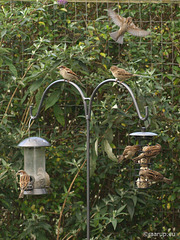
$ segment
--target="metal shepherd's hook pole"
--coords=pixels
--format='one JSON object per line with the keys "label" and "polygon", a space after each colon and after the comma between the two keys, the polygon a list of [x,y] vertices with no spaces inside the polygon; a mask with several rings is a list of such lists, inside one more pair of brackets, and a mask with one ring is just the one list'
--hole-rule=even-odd
{"label": "metal shepherd's hook pole", "polygon": [[[87,135],[87,145],[86,149],[87,161],[87,240],[90,240],[90,124],[92,107],[92,103],[94,99],[96,93],[98,92],[99,88],[107,83],[111,82],[115,82],[123,86],[127,89],[131,96],[136,109],[136,111],[140,120],[145,121],[148,117],[148,108],[146,105],[145,110],[145,117],[142,117],[139,110],[136,100],[132,91],[128,85],[122,82],[118,81],[114,79],[108,79],[100,83],[94,90],[90,98],[86,98],[83,93],[79,86],[72,82],[62,79],[60,80],[55,81],[48,86],[44,92],[41,99],[37,113],[34,117],[32,114],[32,106],[30,106],[30,121],[36,119],[39,115],[44,99],[47,93],[51,87],[57,84],[62,83],[66,83],[71,85],[77,89],[81,96],[83,101],[84,108],[86,121]],[[59,229],[58,232],[57,240],[59,239]],[[86,104],[88,100],[89,104]]]}

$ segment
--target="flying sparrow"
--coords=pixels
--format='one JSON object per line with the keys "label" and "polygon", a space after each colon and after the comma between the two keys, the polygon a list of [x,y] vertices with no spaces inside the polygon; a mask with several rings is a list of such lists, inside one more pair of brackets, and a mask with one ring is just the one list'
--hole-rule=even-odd
{"label": "flying sparrow", "polygon": [[156,171],[148,169],[144,170],[140,170],[139,175],[140,177],[144,177],[145,179],[156,182],[164,182],[169,184],[172,183],[172,180],[165,177],[160,173]]}
{"label": "flying sparrow", "polygon": [[19,182],[21,191],[19,195],[19,198],[23,198],[24,196],[24,192],[26,189],[30,181],[30,176],[23,170],[19,170],[17,174],[16,173],[16,177],[18,175],[20,175],[20,179]]}
{"label": "flying sparrow", "polygon": [[124,150],[122,155],[119,156],[118,161],[121,162],[124,160],[132,159],[132,158],[136,153],[136,152],[140,150],[140,146],[138,145],[134,145],[132,146],[126,146]]}
{"label": "flying sparrow", "polygon": [[142,37],[146,36],[150,34],[150,31],[148,31],[138,28],[133,22],[131,17],[123,18],[125,17],[120,16],[113,11],[112,9],[108,9],[108,13],[111,18],[116,25],[120,27],[120,29],[118,31],[110,33],[110,35],[117,43],[122,44],[123,44],[123,39],[125,32],[131,33],[130,34],[135,36]]}
{"label": "flying sparrow", "polygon": [[116,66],[112,66],[110,69],[110,70],[115,78],[118,80],[126,80],[134,76],[138,76],[140,75],[132,74],[121,68],[119,68]]}
{"label": "flying sparrow", "polygon": [[82,86],[84,86],[78,78],[77,74],[75,73],[70,69],[66,67],[61,65],[62,66],[56,67],[60,70],[59,71],[63,78],[69,81],[77,80]]}
{"label": "flying sparrow", "polygon": [[155,157],[161,152],[162,148],[160,144],[156,144],[156,145],[149,146],[148,144],[148,146],[144,146],[142,149],[142,153],[140,155],[133,159],[133,161],[137,162],[139,160],[143,158],[151,158]]}

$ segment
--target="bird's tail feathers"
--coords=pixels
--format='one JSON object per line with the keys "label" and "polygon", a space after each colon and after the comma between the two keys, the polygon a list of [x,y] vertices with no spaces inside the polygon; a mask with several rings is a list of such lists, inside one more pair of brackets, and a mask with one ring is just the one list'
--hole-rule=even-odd
{"label": "bird's tail feathers", "polygon": [[138,74],[133,74],[133,76],[135,76],[147,78],[151,78],[151,76],[140,75]]}
{"label": "bird's tail feathers", "polygon": [[163,179],[165,183],[170,184],[172,183],[172,180],[164,177]]}
{"label": "bird's tail feathers", "polygon": [[110,35],[113,39],[114,40],[118,43],[121,44],[123,44],[123,35],[119,36],[119,30],[111,33],[110,34]]}
{"label": "bird's tail feathers", "polygon": [[123,155],[119,155],[121,156],[118,156],[118,163],[121,163],[124,159]]}
{"label": "bird's tail feathers", "polygon": [[19,198],[24,198],[24,191],[22,189],[19,195]]}
{"label": "bird's tail feathers", "polygon": [[84,84],[78,79],[80,78],[76,78],[76,80],[80,83],[82,87],[86,88]]}

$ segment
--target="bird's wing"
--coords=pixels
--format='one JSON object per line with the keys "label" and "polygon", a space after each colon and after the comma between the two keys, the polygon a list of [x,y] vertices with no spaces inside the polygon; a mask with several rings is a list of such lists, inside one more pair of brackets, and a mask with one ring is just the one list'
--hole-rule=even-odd
{"label": "bird's wing", "polygon": [[123,156],[124,156],[128,155],[129,149],[125,148],[123,152]]}
{"label": "bird's wing", "polygon": [[120,69],[116,71],[119,73],[117,74],[122,75],[133,75],[131,74],[125,70],[124,69]]}
{"label": "bird's wing", "polygon": [[152,171],[150,170],[141,170],[139,173],[139,175],[145,177],[143,178],[147,178],[151,180],[153,179],[154,181],[154,175]]}
{"label": "bird's wing", "polygon": [[131,23],[129,27],[127,28],[127,32],[135,36],[143,37],[149,35],[150,33],[150,31],[147,31],[139,28],[134,25],[134,23]]}
{"label": "bird's wing", "polygon": [[116,25],[120,27],[122,27],[122,25],[125,21],[127,19],[115,13],[112,9],[108,9],[108,14]]}
{"label": "bird's wing", "polygon": [[26,175],[21,176],[20,181],[20,188],[22,189],[26,188],[29,182],[30,182],[30,178],[29,175],[25,174]]}
{"label": "bird's wing", "polygon": [[76,77],[78,77],[77,74],[72,71],[73,70],[67,69],[67,73],[75,76]]}
{"label": "bird's wing", "polygon": [[159,181],[163,179],[163,175],[160,173],[156,171],[152,170],[147,170],[147,177],[151,180]]}
{"label": "bird's wing", "polygon": [[126,146],[124,150],[130,150],[132,146],[128,145],[129,146]]}

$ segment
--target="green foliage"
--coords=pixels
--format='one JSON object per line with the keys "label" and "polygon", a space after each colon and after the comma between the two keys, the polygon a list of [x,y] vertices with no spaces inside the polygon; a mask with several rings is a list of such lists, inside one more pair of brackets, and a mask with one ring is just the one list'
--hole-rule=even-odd
{"label": "green foliage", "polygon": [[[130,162],[117,164],[117,156],[121,154],[125,146],[132,143],[127,133],[139,130],[142,125],[132,104],[132,100],[125,89],[115,84],[104,85],[99,91],[93,102],[93,109],[90,126],[91,136],[91,179],[90,183],[91,219],[91,239],[143,239],[143,232],[178,232],[179,212],[179,147],[179,75],[180,53],[179,40],[179,4],[157,4],[149,3],[112,5],[124,16],[131,15],[143,29],[150,29],[152,34],[142,39],[125,33],[124,45],[118,45],[110,38],[109,33],[117,28],[107,17],[107,3],[69,3],[63,7],[51,1],[23,2],[3,2],[0,11],[0,73],[1,77],[0,86],[0,158],[0,239],[55,239],[58,231],[59,213],[64,209],[60,227],[60,239],[86,239],[86,170],[85,166],[79,171],[86,157],[86,123],[82,101],[76,90],[66,84],[56,86],[48,92],[39,119],[32,123],[31,132],[28,131],[29,117],[29,106],[33,104],[33,114],[36,114],[42,94],[47,86],[54,81],[61,78],[56,67],[62,64],[70,68],[80,76],[82,82],[86,87],[85,94],[88,98],[96,86],[102,81],[112,77],[109,68],[115,63],[129,71],[141,75],[149,76],[149,78],[133,78],[127,82],[135,94],[142,114],[144,117],[144,106],[149,105],[149,122],[145,122],[146,127],[150,124],[149,130],[158,133],[158,138],[154,140],[161,144],[163,149],[162,153],[154,162],[154,168],[173,180],[172,185],[155,184],[151,189],[141,191],[136,189],[134,185],[135,166]],[[34,136],[39,134],[50,141],[52,145],[46,152],[47,164],[46,168],[51,178],[52,194],[45,196],[28,196],[22,201],[18,199],[19,189],[16,180],[16,172],[23,167],[23,153],[16,147],[20,141],[30,135]],[[72,182],[77,172],[78,174],[73,185]],[[67,200],[63,209],[63,203]],[[71,184],[72,188],[68,191]]]}
{"label": "green foliage", "polygon": [[47,232],[50,232],[51,226],[45,222],[46,218],[46,217],[42,215],[40,216],[36,214],[32,214],[32,218],[30,218],[25,222],[23,224],[23,232],[20,234],[19,239],[28,239],[29,236],[32,239],[39,239],[37,240],[49,239],[46,235]]}

